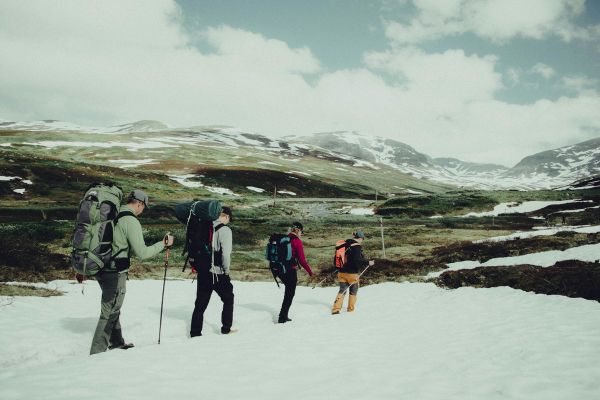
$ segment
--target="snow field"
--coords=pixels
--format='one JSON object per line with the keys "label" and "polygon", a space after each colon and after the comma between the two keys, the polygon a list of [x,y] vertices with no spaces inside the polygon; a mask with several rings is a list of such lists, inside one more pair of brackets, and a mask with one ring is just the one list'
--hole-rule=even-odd
{"label": "snow field", "polygon": [[521,255],[519,256],[494,258],[482,263],[470,260],[451,263],[447,264],[448,268],[442,271],[432,272],[427,275],[428,279],[440,276],[443,272],[454,270],[473,269],[479,267],[504,266],[527,264],[543,267],[549,267],[560,261],[573,260],[578,260],[586,262],[593,262],[600,259],[600,244],[591,244],[569,248],[563,251],[559,250],[552,250]]}
{"label": "snow field", "polygon": [[518,231],[512,234],[503,236],[499,236],[473,241],[473,243],[496,242],[511,240],[517,238],[517,237],[522,239],[526,238],[530,238],[538,236],[550,236],[555,235],[560,232],[590,233],[596,233],[600,232],[600,225],[595,225],[591,226],[559,226],[550,228],[536,227],[531,231]]}
{"label": "snow field", "polygon": [[167,281],[161,345],[156,345],[162,281],[129,281],[122,316],[124,337],[137,345],[128,351],[115,350],[91,357],[87,355],[99,311],[100,290],[94,281],[87,282],[85,296],[81,296],[80,287],[61,280],[50,284],[68,292],[65,296],[48,298],[16,298],[13,304],[0,308],[0,366],[0,399],[104,399],[108,398],[147,399],[227,398],[232,399],[399,399],[595,399],[600,391],[600,304],[591,301],[528,293],[508,288],[443,290],[431,284],[389,283],[360,288],[356,312],[332,316],[328,313],[337,289],[299,287],[289,316],[295,321],[284,325],[274,324],[284,291],[269,283],[234,282],[236,301],[233,325],[241,330],[231,335],[219,334],[221,302],[215,294],[205,314],[204,337],[187,338],[196,287],[188,281]]}
{"label": "snow field", "polygon": [[560,201],[528,201],[518,204],[513,202],[509,203],[501,203],[495,206],[493,211],[483,212],[477,213],[473,212],[463,215],[463,217],[472,217],[495,216],[503,214],[507,214],[524,213],[536,211],[551,205],[578,203],[582,203],[582,206],[593,201],[587,200],[562,200]]}

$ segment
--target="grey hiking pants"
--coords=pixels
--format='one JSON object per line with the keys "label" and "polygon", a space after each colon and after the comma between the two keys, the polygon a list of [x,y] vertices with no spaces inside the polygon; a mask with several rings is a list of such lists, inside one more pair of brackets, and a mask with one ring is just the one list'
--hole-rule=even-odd
{"label": "grey hiking pants", "polygon": [[119,319],[121,306],[122,306],[126,292],[126,287],[127,273],[105,272],[100,271],[95,277],[99,284],[102,290],[101,303],[101,312],[92,342],[90,354],[94,354],[107,351],[108,346],[117,347],[125,343],[122,336],[120,323]]}

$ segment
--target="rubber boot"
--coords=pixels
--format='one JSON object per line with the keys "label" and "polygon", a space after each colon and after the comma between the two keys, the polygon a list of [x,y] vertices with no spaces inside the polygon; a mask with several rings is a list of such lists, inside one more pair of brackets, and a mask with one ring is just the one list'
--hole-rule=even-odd
{"label": "rubber boot", "polygon": [[338,292],[338,294],[333,305],[332,312],[332,314],[339,314],[343,304],[345,294],[339,294]]}
{"label": "rubber boot", "polygon": [[355,295],[349,295],[349,298],[347,311],[350,312],[354,311],[355,306],[357,298],[357,296]]}

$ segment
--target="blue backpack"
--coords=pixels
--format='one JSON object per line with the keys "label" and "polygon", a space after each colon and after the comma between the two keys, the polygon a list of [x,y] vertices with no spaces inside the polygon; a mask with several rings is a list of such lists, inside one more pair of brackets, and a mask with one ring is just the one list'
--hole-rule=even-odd
{"label": "blue backpack", "polygon": [[291,267],[292,263],[292,252],[291,239],[288,235],[278,234],[272,234],[269,239],[266,249],[266,258],[269,262],[269,267],[274,277],[281,274],[285,274]]}

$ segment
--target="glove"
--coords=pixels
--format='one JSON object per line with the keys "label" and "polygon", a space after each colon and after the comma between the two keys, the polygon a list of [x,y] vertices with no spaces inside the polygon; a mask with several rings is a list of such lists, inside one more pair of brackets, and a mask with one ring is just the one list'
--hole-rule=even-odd
{"label": "glove", "polygon": [[195,274],[197,273],[197,271],[195,267],[193,266],[191,266],[191,272]]}
{"label": "glove", "polygon": [[75,278],[76,279],[78,283],[83,283],[84,280],[84,276],[78,273],[76,273]]}

